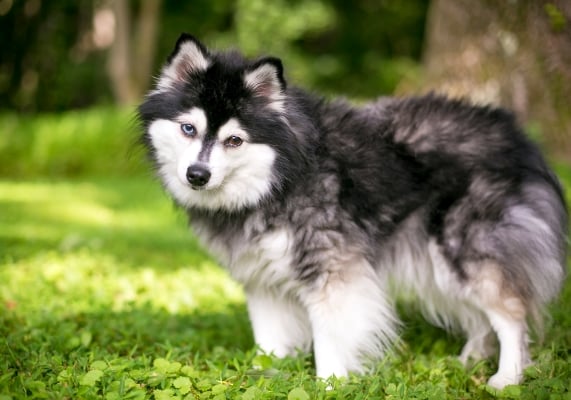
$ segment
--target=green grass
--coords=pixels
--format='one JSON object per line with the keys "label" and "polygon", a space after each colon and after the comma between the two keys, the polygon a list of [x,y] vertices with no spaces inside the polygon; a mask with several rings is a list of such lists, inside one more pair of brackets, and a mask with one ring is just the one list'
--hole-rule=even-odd
{"label": "green grass", "polygon": [[[0,182],[0,245],[2,250],[0,262],[1,339],[0,344],[0,393],[17,398],[184,398],[284,398],[307,395],[311,398],[424,398],[479,398],[491,396],[483,384],[495,366],[493,361],[481,363],[466,372],[453,357],[461,348],[461,341],[423,322],[416,312],[403,312],[407,326],[404,331],[405,346],[369,376],[352,378],[343,385],[333,381],[334,390],[326,391],[326,384],[315,380],[312,359],[307,356],[282,360],[255,355],[241,290],[197,245],[187,231],[184,216],[176,211],[151,178],[12,182]],[[511,397],[536,398],[542,392],[546,397],[569,390],[571,338],[568,333],[571,323],[564,307],[571,299],[568,286],[563,297],[554,307],[554,323],[549,327],[545,343],[532,347],[538,363],[530,369],[525,384],[507,391]]]}
{"label": "green grass", "polygon": [[[0,400],[25,398],[56,399],[367,399],[479,399],[486,398],[571,399],[571,284],[566,284],[561,298],[551,306],[553,319],[547,324],[544,342],[531,345],[536,364],[527,370],[524,384],[497,393],[486,387],[485,381],[494,371],[496,360],[485,361],[465,370],[453,357],[460,351],[462,340],[427,324],[413,308],[400,306],[406,324],[403,332],[404,346],[377,366],[371,374],[326,382],[317,380],[311,355],[281,359],[256,354],[241,288],[200,248],[187,229],[185,215],[174,208],[155,180],[141,170],[138,158],[118,157],[132,140],[128,113],[97,110],[56,116],[44,116],[26,121],[21,117],[3,116],[17,119],[20,126],[39,127],[53,123],[58,129],[43,128],[43,135],[25,130],[17,140],[5,133],[0,144],[0,264]],[[571,191],[571,168],[561,165],[558,171]],[[42,142],[51,144],[44,159],[37,157]],[[114,126],[104,134],[100,126]],[[24,151],[38,145],[38,153]],[[108,139],[110,152],[102,151]],[[81,149],[81,157],[74,156],[75,149]]]}
{"label": "green grass", "polygon": [[141,170],[142,166],[140,152],[132,152],[133,144],[136,140],[136,125],[133,118],[134,110],[97,108],[92,110],[72,111],[60,114],[46,114],[30,116],[26,114],[6,113],[0,115],[0,176],[14,177],[19,176],[29,177],[98,175],[129,176]]}

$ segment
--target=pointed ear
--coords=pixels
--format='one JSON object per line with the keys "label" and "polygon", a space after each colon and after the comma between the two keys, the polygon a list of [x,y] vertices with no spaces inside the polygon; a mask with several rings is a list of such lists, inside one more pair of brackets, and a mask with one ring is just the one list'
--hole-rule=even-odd
{"label": "pointed ear", "polygon": [[286,83],[283,76],[283,67],[281,61],[277,58],[271,57],[267,57],[259,60],[246,70],[244,77],[244,82],[246,87],[251,90],[254,96],[267,98],[270,102],[270,107],[272,105],[281,107],[283,104],[284,94],[286,87]]}
{"label": "pointed ear", "polygon": [[177,41],[174,49],[168,58],[167,62],[162,71],[157,85],[159,90],[170,87],[173,83],[185,81],[190,74],[206,70],[209,64],[209,53],[205,46],[193,36],[184,32]]}

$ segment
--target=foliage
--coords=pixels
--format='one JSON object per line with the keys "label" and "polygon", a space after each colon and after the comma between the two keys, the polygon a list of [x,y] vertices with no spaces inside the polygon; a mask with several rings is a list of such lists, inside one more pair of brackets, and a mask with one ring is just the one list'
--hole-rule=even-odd
{"label": "foliage", "polygon": [[557,6],[551,3],[548,3],[543,6],[550,20],[551,28],[556,32],[562,32],[567,24],[567,21],[564,14],[557,7]]}
{"label": "foliage", "polygon": [[[210,44],[241,47],[249,56],[271,53],[286,60],[286,73],[300,83],[331,93],[342,92],[350,96],[375,96],[392,91],[403,76],[415,73],[421,50],[428,0],[414,0],[403,2],[396,0],[346,2],[342,0],[278,0],[270,2],[259,0],[199,0],[191,2],[163,0],[155,71],[160,66],[172,49],[177,36],[184,31],[191,33]],[[4,40],[0,52],[0,91],[9,95],[0,97],[0,109],[13,108],[23,111],[57,111],[111,102],[111,93],[107,73],[107,49],[93,44],[93,21],[98,8],[106,3],[95,0],[46,2],[28,0],[7,3],[9,8],[0,10],[0,34]],[[137,9],[137,2],[130,1],[130,8]]]}
{"label": "foliage", "polygon": [[0,35],[2,39],[0,50],[0,90],[3,94],[0,98],[0,109],[11,108],[28,111],[45,110],[59,110],[74,107],[84,107],[95,102],[111,101],[111,91],[106,83],[105,53],[94,50],[89,42],[89,34],[93,13],[93,1],[43,1],[29,0],[27,1],[4,1],[1,8],[8,7],[0,12]]}

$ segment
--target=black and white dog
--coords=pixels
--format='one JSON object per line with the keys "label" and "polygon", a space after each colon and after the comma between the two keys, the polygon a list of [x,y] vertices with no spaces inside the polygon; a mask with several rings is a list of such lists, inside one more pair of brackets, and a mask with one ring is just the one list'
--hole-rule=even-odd
{"label": "black and white dog", "polygon": [[499,340],[499,368],[488,384],[497,388],[520,382],[523,368],[531,362],[528,350],[528,324],[540,322],[546,303],[557,295],[565,275],[567,213],[561,187],[536,148],[524,135],[511,114],[501,109],[473,106],[433,95],[406,99],[384,98],[359,108],[342,101],[329,101],[285,84],[281,60],[271,57],[248,61],[239,52],[212,52],[191,35],[183,34],[139,111],[145,141],[166,190],[189,215],[195,234],[244,287],[255,339],[262,350],[283,356],[313,347],[318,377],[363,372],[370,361],[381,357],[397,335],[398,322],[394,306],[394,291],[413,290],[430,321],[446,328],[458,328],[468,337],[459,359],[490,356],[496,335]]}

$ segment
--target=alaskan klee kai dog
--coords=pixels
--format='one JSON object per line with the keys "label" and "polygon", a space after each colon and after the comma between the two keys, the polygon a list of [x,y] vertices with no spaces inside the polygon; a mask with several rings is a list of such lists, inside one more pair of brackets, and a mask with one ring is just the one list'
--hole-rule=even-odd
{"label": "alaskan klee kai dog", "polygon": [[384,98],[357,108],[342,100],[330,101],[286,84],[280,59],[269,57],[249,61],[236,51],[220,52],[209,50],[193,36],[182,34],[154,86],[138,110],[145,142],[164,186],[179,206],[187,211],[196,236],[244,287],[255,340],[262,350],[283,356],[313,349],[318,377],[344,376],[351,372],[363,372],[370,363],[382,356],[397,336],[398,321],[393,300],[399,290],[413,291],[429,320],[447,329],[458,328],[468,337],[459,359],[492,356],[496,336],[499,343],[499,367],[488,383],[497,389],[521,381],[523,368],[530,363],[528,333],[530,325],[540,323],[546,303],[557,295],[565,275],[567,213],[561,187],[536,148],[504,109],[476,106],[434,95],[412,98]]}

